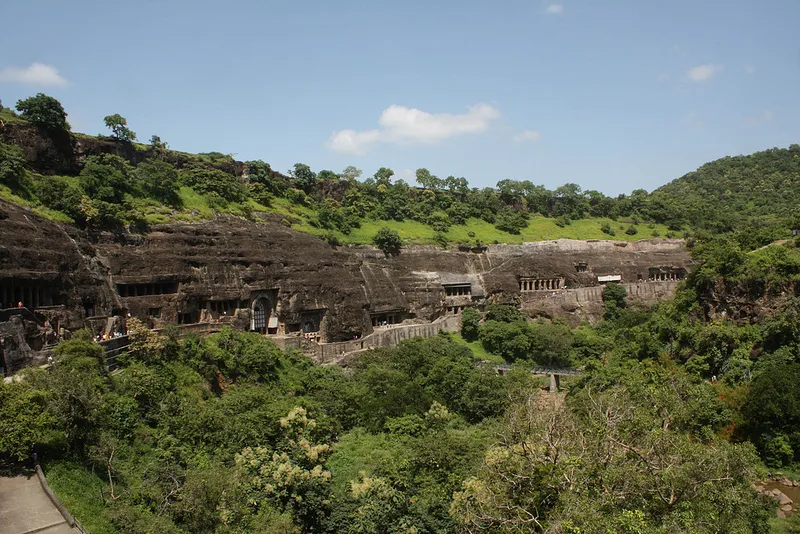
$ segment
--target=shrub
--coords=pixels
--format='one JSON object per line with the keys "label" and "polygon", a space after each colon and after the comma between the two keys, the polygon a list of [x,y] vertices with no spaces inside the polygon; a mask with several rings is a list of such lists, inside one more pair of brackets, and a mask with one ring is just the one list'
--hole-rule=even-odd
{"label": "shrub", "polygon": [[601,227],[601,231],[605,234],[612,236],[615,236],[616,234],[609,223],[603,223]]}
{"label": "shrub", "polygon": [[308,198],[305,192],[296,188],[292,188],[286,191],[285,198],[291,202],[291,203],[304,206],[308,206]]}
{"label": "shrub", "polygon": [[497,229],[516,235],[520,233],[522,229],[526,228],[528,224],[522,213],[515,211],[506,211],[499,214],[495,222],[495,225]]}
{"label": "shrub", "polygon": [[6,185],[13,191],[26,188],[29,184],[25,164],[24,156],[21,149],[16,146],[0,142],[0,184]]}
{"label": "shrub", "polygon": [[562,228],[566,226],[571,224],[571,219],[566,215],[562,215],[555,220],[555,224],[560,227]]}
{"label": "shrub", "polygon": [[390,255],[394,256],[399,254],[402,246],[402,242],[397,232],[383,226],[373,238],[373,242],[386,256]]}
{"label": "shrub", "polygon": [[450,242],[447,237],[441,232],[437,232],[434,236],[434,242],[438,245],[443,248],[447,248]]}
{"label": "shrub", "polygon": [[72,185],[67,178],[59,176],[44,176],[34,181],[34,191],[41,202],[47,207],[62,212],[77,221],[80,217],[80,206],[82,194],[81,190],[76,186]]}
{"label": "shrub", "polygon": [[234,176],[218,169],[210,168],[195,164],[185,169],[180,172],[181,181],[199,193],[204,194],[215,193],[227,201],[236,202],[242,202],[246,200],[247,196],[247,190],[244,184]]}
{"label": "shrub", "polygon": [[631,225],[629,225],[625,231],[626,234],[629,235],[636,235],[638,232],[637,228],[635,226]]}
{"label": "shrub", "polygon": [[253,200],[266,207],[270,206],[274,198],[274,197],[263,183],[257,182],[252,182],[249,184],[250,192],[250,196]]}
{"label": "shrub", "polygon": [[334,247],[342,246],[342,244],[340,240],[337,235],[333,232],[326,232],[321,238],[328,244]]}
{"label": "shrub", "polygon": [[168,163],[161,161],[145,161],[137,166],[134,173],[139,185],[144,193],[150,197],[168,205],[176,207],[180,205],[178,174],[174,167]]}

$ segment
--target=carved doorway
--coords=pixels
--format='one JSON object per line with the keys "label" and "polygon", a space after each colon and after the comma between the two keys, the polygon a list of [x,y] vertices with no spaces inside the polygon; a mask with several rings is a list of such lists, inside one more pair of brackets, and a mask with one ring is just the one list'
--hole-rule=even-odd
{"label": "carved doorway", "polygon": [[254,302],[252,318],[252,330],[257,331],[262,334],[266,334],[268,321],[272,307],[269,301],[263,297]]}

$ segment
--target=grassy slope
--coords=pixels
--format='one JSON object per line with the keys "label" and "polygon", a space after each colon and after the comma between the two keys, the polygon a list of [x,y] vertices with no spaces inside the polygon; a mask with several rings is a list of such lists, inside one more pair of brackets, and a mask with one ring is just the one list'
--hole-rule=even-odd
{"label": "grassy slope", "polygon": [[[555,219],[538,216],[532,217],[527,228],[523,229],[518,236],[497,229],[493,225],[478,219],[469,219],[464,226],[451,226],[449,231],[445,235],[449,241],[456,243],[473,243],[477,240],[485,244],[499,243],[518,244],[529,242],[563,238],[584,240],[589,239],[609,239],[631,241],[654,237],[654,231],[664,238],[669,231],[664,225],[653,225],[653,229],[646,224],[634,225],[639,232],[634,235],[626,235],[625,230],[631,223],[601,218],[592,218],[574,221],[569,225],[562,228],[555,224]],[[387,227],[397,231],[402,239],[415,243],[434,243],[435,232],[430,226],[414,221],[375,221],[367,220],[347,235],[336,233],[342,243],[349,244],[371,243],[373,237],[381,227]],[[321,236],[328,231],[313,227],[305,221],[292,226],[297,230]],[[605,223],[610,224],[617,234],[611,237],[601,231],[601,226]],[[470,232],[474,233],[474,237],[469,236]]]}
{"label": "grassy slope", "polygon": [[106,482],[77,463],[66,461],[55,461],[47,464],[44,469],[48,483],[52,489],[73,516],[92,534],[112,534],[116,531],[113,527],[105,518],[104,512],[106,507],[100,496],[102,492],[108,495],[108,487]]}
{"label": "grassy slope", "polygon": [[473,357],[477,360],[486,361],[490,361],[501,364],[506,363],[504,359],[500,356],[489,352],[485,349],[480,341],[467,342],[459,333],[451,333],[450,336],[453,342],[467,347],[472,351]]}

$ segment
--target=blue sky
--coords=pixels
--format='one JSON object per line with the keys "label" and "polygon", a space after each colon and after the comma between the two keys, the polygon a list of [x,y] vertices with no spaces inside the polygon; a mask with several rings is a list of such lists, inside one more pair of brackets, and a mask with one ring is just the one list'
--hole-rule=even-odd
{"label": "blue sky", "polygon": [[456,0],[387,2],[365,1],[142,1],[136,2],[11,0],[3,4],[0,40],[0,98],[6,106],[37,92],[48,93],[63,102],[74,130],[94,134],[105,132],[102,117],[118,112],[143,142],[156,133],[178,151],[232,153],[238,160],[263,159],[282,172],[298,162],[339,171],[352,164],[370,174],[385,165],[410,182],[415,168],[425,167],[438,176],[465,176],[473,186],[491,186],[501,179],[526,179],[553,188],[567,182],[613,194],[655,188],[718,157],[800,142],[800,39],[796,31],[800,8],[798,0],[572,0],[484,1]]}

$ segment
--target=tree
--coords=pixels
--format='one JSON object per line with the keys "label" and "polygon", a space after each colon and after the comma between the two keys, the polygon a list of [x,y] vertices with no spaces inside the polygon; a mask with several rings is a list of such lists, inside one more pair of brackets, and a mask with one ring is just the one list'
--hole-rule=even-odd
{"label": "tree", "polygon": [[283,432],[283,439],[275,452],[265,447],[245,448],[235,459],[245,491],[257,508],[273,506],[282,511],[291,511],[296,521],[304,526],[307,532],[316,532],[327,511],[331,473],[324,469],[325,461],[331,450],[331,446],[314,440],[316,421],[309,417],[304,408],[294,407],[280,422]]}
{"label": "tree", "polygon": [[308,193],[309,191],[317,181],[317,176],[308,165],[300,163],[296,163],[290,173],[294,177],[301,189]]}
{"label": "tree", "polygon": [[461,334],[464,339],[468,341],[474,341],[478,339],[479,329],[480,315],[476,309],[468,306],[462,313],[462,321]]}
{"label": "tree", "polygon": [[424,188],[430,190],[435,190],[440,189],[443,184],[443,180],[431,174],[429,170],[425,168],[421,168],[416,170],[415,175],[417,183],[421,185]]}
{"label": "tree", "polygon": [[384,227],[382,227],[373,238],[373,243],[387,256],[391,255],[394,256],[399,255],[402,247],[402,241],[397,231]]}
{"label": "tree", "polygon": [[362,171],[353,166],[347,166],[342,173],[342,177],[349,182],[354,182],[362,175]]}
{"label": "tree", "polygon": [[116,204],[122,203],[125,194],[131,192],[133,183],[131,179],[131,168],[127,161],[119,156],[112,154],[105,154],[98,156],[90,156],[86,158],[84,166],[80,174],[80,182],[83,189],[91,199]]}
{"label": "tree", "polygon": [[36,389],[25,383],[6,383],[0,382],[0,404],[3,408],[3,415],[0,419],[0,459],[4,456],[13,458],[22,461],[29,457],[33,445],[41,441],[48,426],[54,422],[50,413],[45,410],[47,395],[44,391]]}
{"label": "tree", "polygon": [[768,511],[749,484],[762,474],[751,444],[735,445],[710,433],[706,440],[688,430],[694,418],[689,405],[682,397],[683,380],[671,375],[656,383],[636,369],[629,383],[605,387],[590,381],[565,403],[545,403],[534,395],[512,406],[497,444],[486,452],[484,464],[478,476],[468,478],[454,497],[450,513],[470,531],[605,534],[609,532],[675,534],[728,532],[742,534],[767,532]]}
{"label": "tree", "polygon": [[130,142],[136,140],[136,134],[127,127],[127,120],[119,114],[115,114],[104,117],[104,122],[107,127],[112,130],[113,136],[122,141]]}
{"label": "tree", "polygon": [[626,307],[625,299],[627,294],[625,287],[617,283],[609,283],[604,288],[602,294],[602,300],[604,301],[606,309],[604,317],[608,319],[613,319],[619,316],[620,310]]}
{"label": "tree", "polygon": [[746,421],[745,432],[758,447],[768,465],[776,467],[790,463],[800,456],[800,389],[797,385],[800,378],[800,364],[796,363],[775,362],[764,369],[754,380],[747,396],[743,411]]}
{"label": "tree", "polygon": [[27,179],[27,173],[25,167],[25,160],[22,150],[16,146],[0,142],[0,183],[8,186],[13,192],[25,186]]}
{"label": "tree", "polygon": [[151,136],[149,144],[154,148],[158,150],[166,150],[168,147],[168,143],[161,140],[160,136],[154,134]]}
{"label": "tree", "polygon": [[394,171],[389,168],[381,167],[375,172],[374,177],[376,184],[381,185],[388,187],[391,185],[391,179],[394,175]]}
{"label": "tree", "polygon": [[15,108],[21,113],[21,117],[29,121],[34,124],[55,132],[70,131],[70,126],[66,120],[67,115],[63,107],[59,101],[54,98],[39,92],[37,95],[18,101]]}
{"label": "tree", "polygon": [[173,166],[166,162],[162,161],[154,161],[150,160],[139,164],[135,169],[133,173],[144,193],[153,198],[167,205],[178,207],[181,202],[179,194],[179,184],[178,173]]}

